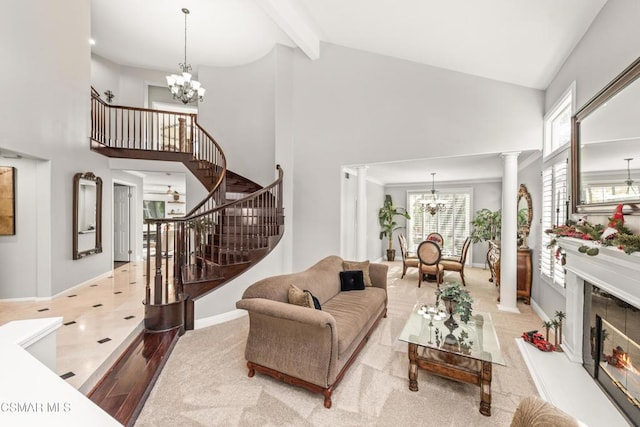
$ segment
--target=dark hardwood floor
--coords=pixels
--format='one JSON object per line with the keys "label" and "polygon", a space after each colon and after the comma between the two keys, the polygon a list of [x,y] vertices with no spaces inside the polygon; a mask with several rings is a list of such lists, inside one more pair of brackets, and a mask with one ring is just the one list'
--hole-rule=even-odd
{"label": "dark hardwood floor", "polygon": [[98,383],[87,395],[90,399],[122,424],[126,426],[132,426],[140,412],[156,380],[178,339],[179,327],[165,332],[141,332]]}

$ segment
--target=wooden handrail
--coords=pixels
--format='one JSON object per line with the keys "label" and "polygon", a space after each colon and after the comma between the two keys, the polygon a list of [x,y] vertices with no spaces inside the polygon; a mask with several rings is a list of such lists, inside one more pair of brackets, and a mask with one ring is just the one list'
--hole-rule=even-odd
{"label": "wooden handrail", "polygon": [[[146,219],[147,231],[147,258],[145,300],[146,306],[163,305],[181,301],[185,298],[182,273],[195,265],[201,278],[207,278],[207,269],[247,262],[260,258],[273,248],[282,235],[284,222],[282,195],[283,170],[277,165],[278,178],[270,185],[240,199],[231,201],[226,201],[226,157],[214,138],[197,123],[197,115],[134,107],[118,106],[105,103],[92,87],[91,130],[92,146],[113,149],[142,150],[141,158],[166,158],[158,155],[150,156],[148,152],[167,152],[190,155],[172,158],[190,159],[198,166],[188,165],[192,170],[205,169],[212,180],[209,194],[181,218]],[[169,262],[163,263],[163,252],[166,257],[173,250],[173,275],[169,270]],[[155,256],[152,255],[150,238],[154,232],[156,237]],[[174,239],[172,248],[164,238],[172,232]],[[152,260],[155,268],[151,272]]]}

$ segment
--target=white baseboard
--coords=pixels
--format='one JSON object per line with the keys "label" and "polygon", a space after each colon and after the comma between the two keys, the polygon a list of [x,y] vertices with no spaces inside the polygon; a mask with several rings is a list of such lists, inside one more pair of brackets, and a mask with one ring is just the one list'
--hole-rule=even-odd
{"label": "white baseboard", "polygon": [[222,314],[201,319],[195,319],[194,324],[194,329],[199,329],[237,319],[242,317],[248,315],[246,310],[237,309]]}
{"label": "white baseboard", "polygon": [[62,295],[75,289],[86,285],[98,280],[108,277],[114,273],[112,269],[93,278],[89,279],[70,288],[68,288],[52,296],[40,297],[35,296],[31,297],[26,297],[12,298],[0,299],[0,301],[5,302],[32,302],[49,301],[57,297]]}

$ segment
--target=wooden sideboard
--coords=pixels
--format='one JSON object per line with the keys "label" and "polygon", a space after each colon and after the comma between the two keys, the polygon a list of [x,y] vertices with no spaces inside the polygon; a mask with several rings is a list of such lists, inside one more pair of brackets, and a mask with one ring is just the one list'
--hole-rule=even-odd
{"label": "wooden sideboard", "polygon": [[[532,276],[532,256],[530,248],[519,248],[517,251],[517,298],[522,298],[526,304],[530,304]],[[497,244],[490,242],[490,248],[487,257],[492,276],[497,287],[499,288],[500,284],[500,249]],[[492,265],[490,260],[495,260]]]}

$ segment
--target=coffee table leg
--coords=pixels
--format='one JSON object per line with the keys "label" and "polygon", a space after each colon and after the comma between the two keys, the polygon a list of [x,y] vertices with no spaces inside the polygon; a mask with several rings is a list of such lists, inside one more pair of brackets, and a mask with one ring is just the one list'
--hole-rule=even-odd
{"label": "coffee table leg", "polygon": [[409,373],[408,371],[409,379],[409,387],[410,391],[418,392],[418,384],[417,379],[418,367],[416,362],[417,354],[417,344],[409,343],[408,346],[408,355],[410,363],[409,364]]}
{"label": "coffee table leg", "polygon": [[492,369],[492,363],[487,361],[482,361],[482,375],[480,387],[481,388],[481,392],[480,413],[486,416],[491,416],[491,391]]}

